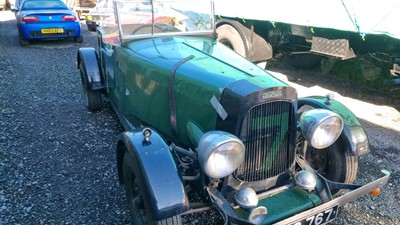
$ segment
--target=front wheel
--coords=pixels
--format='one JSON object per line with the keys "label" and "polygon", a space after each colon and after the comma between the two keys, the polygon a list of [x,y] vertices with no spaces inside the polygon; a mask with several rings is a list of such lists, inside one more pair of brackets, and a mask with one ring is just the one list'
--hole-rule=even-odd
{"label": "front wheel", "polygon": [[135,165],[134,161],[131,156],[127,153],[125,153],[123,161],[123,181],[128,203],[130,213],[132,221],[132,224],[137,225],[182,225],[181,216],[176,216],[160,221],[155,221],[151,218],[151,214],[146,205],[143,198],[143,190],[146,190],[137,170],[136,172],[132,165]]}
{"label": "front wheel", "polygon": [[[327,148],[323,149],[317,149],[310,147],[307,148],[306,155],[306,159],[313,169],[329,180],[336,182],[347,183],[353,183],[356,178],[358,167],[358,155],[350,155],[339,141],[338,141]],[[333,194],[337,194],[341,192],[341,190],[331,190]]]}

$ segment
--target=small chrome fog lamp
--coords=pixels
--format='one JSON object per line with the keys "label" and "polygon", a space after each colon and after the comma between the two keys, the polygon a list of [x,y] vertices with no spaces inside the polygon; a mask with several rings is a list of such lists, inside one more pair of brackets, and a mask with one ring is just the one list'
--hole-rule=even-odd
{"label": "small chrome fog lamp", "polygon": [[300,118],[300,127],[302,132],[304,136],[311,145],[313,147],[317,149],[322,149],[328,147],[336,141],[340,135],[343,129],[343,121],[341,117],[337,114],[329,110],[323,109],[312,109],[303,113]]}
{"label": "small chrome fog lamp", "polygon": [[252,209],[248,218],[249,222],[254,223],[252,224],[257,224],[257,225],[262,223],[262,222],[266,217],[268,212],[266,207],[262,206],[259,206],[259,207]]}
{"label": "small chrome fog lamp", "polygon": [[197,149],[200,165],[202,169],[209,177],[216,178],[221,178],[227,176],[236,170],[244,160],[245,149],[243,143],[235,136],[229,133],[221,131],[211,131],[202,135]]}
{"label": "small chrome fog lamp", "polygon": [[263,206],[261,206],[257,207],[258,203],[258,197],[256,193],[252,188],[248,187],[245,187],[240,189],[237,193],[235,197],[235,199],[239,206],[249,212],[249,216],[248,218],[249,222],[253,223],[254,224],[260,224],[264,220],[267,215],[267,208]]}
{"label": "small chrome fog lamp", "polygon": [[252,188],[248,187],[243,187],[245,188],[241,188],[236,194],[235,199],[238,204],[241,208],[248,209],[256,207],[258,203],[258,197],[256,193]]}
{"label": "small chrome fog lamp", "polygon": [[294,178],[295,180],[295,182],[298,186],[307,191],[310,192],[314,190],[316,185],[316,179],[315,175],[311,172],[310,171],[302,170],[295,174]]}

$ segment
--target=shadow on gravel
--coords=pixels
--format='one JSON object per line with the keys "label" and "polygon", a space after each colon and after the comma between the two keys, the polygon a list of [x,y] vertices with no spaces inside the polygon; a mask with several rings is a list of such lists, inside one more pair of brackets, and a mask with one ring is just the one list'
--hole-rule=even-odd
{"label": "shadow on gravel", "polygon": [[307,70],[295,69],[280,62],[274,62],[268,65],[267,70],[279,78],[288,81],[290,85],[294,86],[297,90],[300,97],[315,95],[324,96],[329,93],[334,93],[336,99],[350,109],[358,118],[369,122],[384,129],[390,130],[394,132],[400,132],[400,92],[391,92],[375,89],[368,87],[335,77],[333,74],[326,75],[322,75],[319,69],[316,68]]}
{"label": "shadow on gravel", "polygon": [[[320,68],[304,69],[295,69],[280,61],[275,61],[267,65],[267,69],[276,72],[281,73],[286,75],[289,81],[306,87],[319,86],[339,93],[344,96],[356,99],[377,105],[385,105],[400,110],[400,89],[391,91],[375,89],[365,85],[361,85],[352,81],[342,79],[334,74],[322,75]],[[327,93],[321,93],[321,95],[325,95]]]}

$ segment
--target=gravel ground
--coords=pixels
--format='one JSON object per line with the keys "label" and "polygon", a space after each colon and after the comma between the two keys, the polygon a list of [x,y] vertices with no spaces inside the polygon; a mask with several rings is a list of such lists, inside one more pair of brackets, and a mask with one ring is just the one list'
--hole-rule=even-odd
{"label": "gravel ground", "polygon": [[[117,182],[115,151],[116,137],[123,130],[109,106],[100,112],[91,113],[86,109],[78,70],[76,68],[76,54],[79,47],[96,46],[96,37],[94,33],[89,33],[83,25],[85,43],[77,44],[70,40],[32,43],[29,47],[20,48],[15,20],[0,22],[0,143],[0,224],[129,224],[130,220],[124,191]],[[10,11],[0,12],[1,18],[14,18]]]}
{"label": "gravel ground", "polygon": [[[78,71],[76,67],[76,52],[81,47],[96,46],[96,35],[87,31],[83,25],[84,44],[77,44],[72,41],[59,41],[37,42],[23,48],[19,46],[18,36],[13,14],[8,11],[1,11],[0,17],[0,225],[51,224],[130,224],[123,188],[118,185],[115,158],[115,146],[117,135],[123,131],[108,102],[104,102],[105,106],[101,112],[91,113],[86,110]],[[383,168],[391,170],[393,174],[389,184],[383,188],[383,194],[378,197],[366,196],[342,208],[337,220],[332,224],[400,224],[400,194],[398,190],[400,183],[400,142],[398,132],[380,127],[363,120],[369,136],[372,148],[371,154],[360,158],[360,169],[358,183],[366,182],[379,177],[379,170]],[[200,224],[193,220],[190,224]],[[291,73],[281,69],[280,72]]]}

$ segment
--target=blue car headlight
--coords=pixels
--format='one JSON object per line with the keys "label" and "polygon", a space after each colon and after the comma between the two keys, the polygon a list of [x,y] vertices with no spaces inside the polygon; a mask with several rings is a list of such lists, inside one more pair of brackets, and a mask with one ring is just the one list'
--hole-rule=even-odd
{"label": "blue car headlight", "polygon": [[216,178],[221,178],[227,176],[236,170],[244,160],[245,150],[243,143],[235,136],[229,133],[221,131],[211,131],[202,135],[197,149],[199,158],[200,165],[202,169],[209,177]]}
{"label": "blue car headlight", "polygon": [[337,114],[329,110],[323,109],[312,109],[303,113],[300,118],[300,128],[304,136],[311,146],[317,149],[322,149],[328,147],[336,141],[340,135],[343,129],[343,121],[341,117]]}

